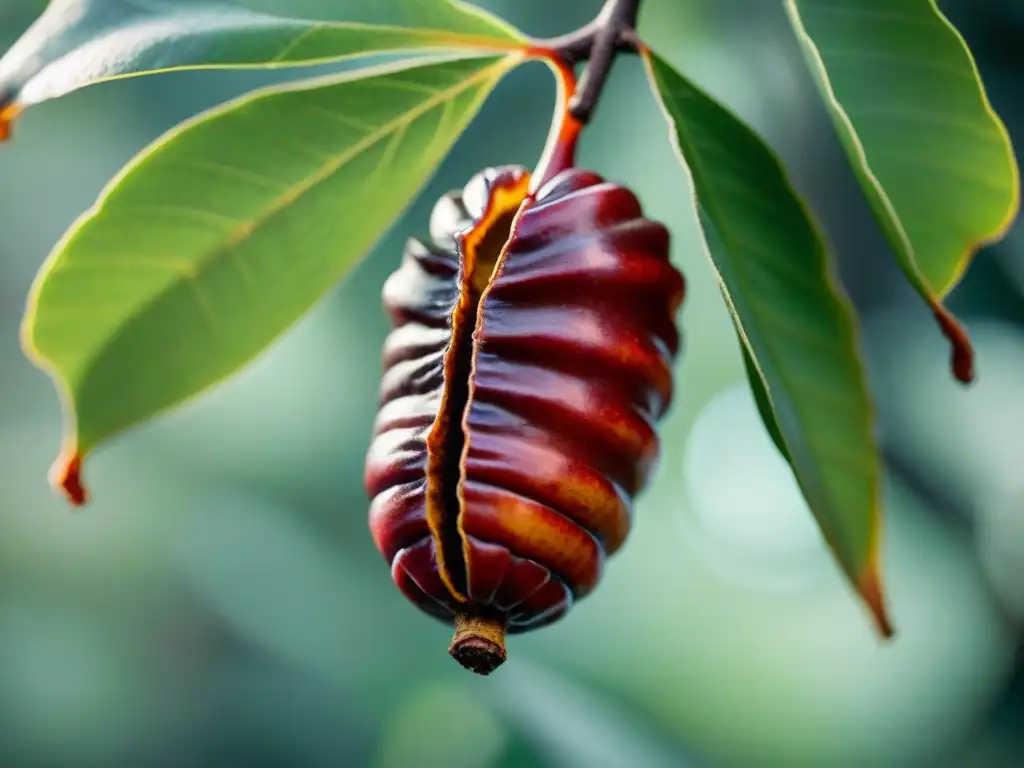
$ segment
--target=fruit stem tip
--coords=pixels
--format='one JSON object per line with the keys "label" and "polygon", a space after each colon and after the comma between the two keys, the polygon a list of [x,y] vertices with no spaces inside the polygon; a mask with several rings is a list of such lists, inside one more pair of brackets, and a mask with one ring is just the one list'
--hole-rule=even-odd
{"label": "fruit stem tip", "polygon": [[464,667],[477,674],[488,675],[506,661],[507,657],[504,640],[507,621],[503,618],[461,614],[455,619],[455,633],[449,651],[450,655]]}

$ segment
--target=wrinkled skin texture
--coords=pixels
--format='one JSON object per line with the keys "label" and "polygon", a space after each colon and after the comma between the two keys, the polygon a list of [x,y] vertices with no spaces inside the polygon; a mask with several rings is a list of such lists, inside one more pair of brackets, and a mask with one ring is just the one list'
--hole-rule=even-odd
{"label": "wrinkled skin texture", "polygon": [[386,281],[382,299],[394,328],[384,347],[380,411],[366,465],[371,531],[401,591],[424,611],[450,623],[456,613],[487,614],[506,620],[509,633],[523,632],[555,621],[599,582],[605,558],[622,546],[630,527],[633,500],[652,478],[658,455],[657,421],[664,416],[672,397],[672,364],[680,345],[675,319],[684,294],[684,279],[669,262],[669,234],[662,225],[646,220],[634,194],[585,170],[566,170],[542,187],[520,215],[507,245],[511,216],[526,197],[527,173],[520,168],[498,168],[479,173],[462,192],[442,197],[431,216],[431,243],[409,240],[401,267]]}

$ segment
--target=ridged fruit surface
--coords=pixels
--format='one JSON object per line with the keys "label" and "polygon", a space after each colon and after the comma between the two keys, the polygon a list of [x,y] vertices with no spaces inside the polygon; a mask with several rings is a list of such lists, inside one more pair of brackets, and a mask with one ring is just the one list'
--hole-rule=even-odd
{"label": "ridged fruit surface", "polygon": [[684,279],[669,261],[669,233],[663,225],[645,219],[637,198],[627,189],[579,168],[561,172],[529,198],[526,169],[506,166],[481,172],[461,191],[442,197],[432,213],[429,242],[409,240],[401,266],[386,282],[382,299],[394,328],[384,347],[380,411],[366,465],[372,534],[402,592],[424,611],[449,622],[461,617],[487,617],[515,634],[554,622],[597,585],[606,557],[622,545],[630,528],[633,500],[653,476],[659,451],[655,426],[672,401],[672,364],[680,345],[675,319],[684,294]]}

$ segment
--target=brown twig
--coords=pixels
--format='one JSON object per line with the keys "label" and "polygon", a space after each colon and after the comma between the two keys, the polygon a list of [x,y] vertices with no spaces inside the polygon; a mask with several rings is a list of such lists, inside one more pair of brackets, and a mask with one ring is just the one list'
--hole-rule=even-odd
{"label": "brown twig", "polygon": [[641,0],[607,0],[598,17],[592,22],[576,31],[557,38],[533,41],[533,47],[557,59],[571,67],[586,61],[587,67],[569,104],[569,113],[583,125],[590,120],[596,107],[613,64],[619,53],[638,53],[641,46],[636,34],[636,25]]}

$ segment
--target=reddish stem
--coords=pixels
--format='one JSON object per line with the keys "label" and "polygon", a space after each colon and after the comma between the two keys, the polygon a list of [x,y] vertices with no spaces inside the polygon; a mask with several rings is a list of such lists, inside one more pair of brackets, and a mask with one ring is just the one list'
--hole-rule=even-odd
{"label": "reddish stem", "polygon": [[[581,131],[590,119],[603,91],[610,70],[620,52],[638,53],[643,47],[635,31],[641,0],[607,0],[599,16],[588,25],[563,37],[547,40],[535,40],[524,52],[527,57],[543,60],[553,68],[558,78],[561,101],[557,108],[545,152],[533,176],[531,195],[558,174],[574,165],[576,147]],[[584,61],[589,62],[581,82],[577,81],[574,65]]]}
{"label": "reddish stem", "polygon": [[531,195],[557,175],[575,164],[575,151],[584,123],[577,119],[570,111],[570,105],[575,95],[577,84],[577,79],[572,65],[552,49],[534,49],[529,53],[536,58],[543,58],[554,69],[559,80],[559,89],[560,103],[556,105],[555,114],[545,151],[533,175],[530,189]]}

